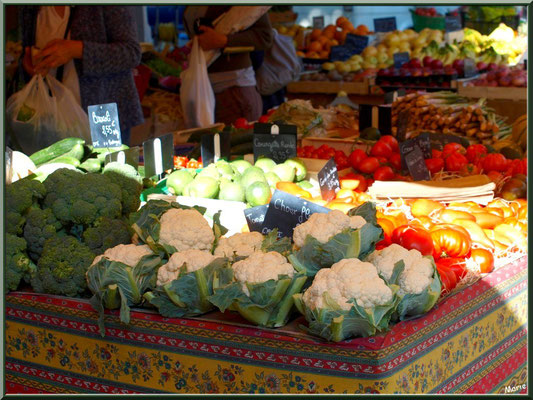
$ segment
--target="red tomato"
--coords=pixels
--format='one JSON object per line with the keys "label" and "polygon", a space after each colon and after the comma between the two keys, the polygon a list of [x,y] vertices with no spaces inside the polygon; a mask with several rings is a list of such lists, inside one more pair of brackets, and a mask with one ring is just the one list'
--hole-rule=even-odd
{"label": "red tomato", "polygon": [[350,166],[349,164],[348,157],[344,155],[337,157],[335,161],[336,161],[337,167],[339,169],[344,169],[349,167]]}
{"label": "red tomato", "polygon": [[375,143],[372,147],[370,151],[370,155],[376,157],[383,157],[387,158],[391,156],[393,152],[390,146],[384,142],[380,140]]}
{"label": "red tomato", "polygon": [[442,293],[447,293],[454,289],[456,287],[457,283],[457,278],[454,272],[448,269],[441,268],[437,262],[437,270],[439,274],[442,284]]}
{"label": "red tomato", "polygon": [[328,159],[333,158],[335,157],[336,153],[334,149],[330,148],[325,152],[325,156],[326,155]]}
{"label": "red tomato", "polygon": [[465,257],[470,251],[472,242],[469,234],[452,228],[445,228],[432,230],[430,233],[435,249],[438,249],[438,257],[442,253],[449,257]]}
{"label": "red tomato", "polygon": [[444,166],[444,159],[440,158],[432,158],[428,159],[425,159],[425,163],[427,167],[431,174],[434,174],[442,170]]}
{"label": "red tomato", "polygon": [[273,108],[269,110],[268,109],[267,116],[271,116],[276,110],[277,109]]}
{"label": "red tomato", "polygon": [[390,157],[389,162],[394,169],[398,171],[401,171],[402,169],[402,165],[401,156],[399,153],[395,153]]}
{"label": "red tomato", "polygon": [[499,153],[491,153],[486,156],[483,160],[483,168],[485,172],[495,171],[502,172],[506,170],[507,166],[507,160],[505,156]]}
{"label": "red tomato", "polygon": [[324,151],[331,149],[330,148],[327,144],[323,144],[317,149],[321,150],[325,150]]}
{"label": "red tomato", "polygon": [[367,155],[362,149],[355,149],[349,156],[349,160],[350,164],[354,169],[358,170],[360,165],[362,161],[369,157]]}
{"label": "red tomato", "polygon": [[458,152],[456,152],[449,154],[445,159],[445,166],[447,171],[454,172],[459,172],[464,166],[468,164],[468,161],[466,157],[462,154]]}
{"label": "red tomato", "polygon": [[456,277],[458,282],[467,274],[467,270],[465,266],[465,258],[449,257],[445,258],[438,259],[436,263],[437,267],[443,270],[449,270],[453,272]]}
{"label": "red tomato", "polygon": [[389,146],[394,153],[400,152],[399,151],[399,144],[397,140],[394,136],[390,135],[385,135],[381,137],[378,142],[383,142]]}
{"label": "red tomato", "polygon": [[379,161],[380,165],[388,165],[389,161],[389,159],[385,157],[377,157],[378,161]]}
{"label": "red tomato", "polygon": [[393,243],[396,243],[409,250],[414,249],[418,250],[423,255],[433,255],[434,249],[433,241],[429,232],[421,227],[415,226],[403,225],[398,227],[393,231],[391,239]]}
{"label": "red tomato", "polygon": [[335,154],[336,158],[338,155],[338,157],[342,156],[346,156],[346,154],[341,150],[335,150]]}
{"label": "red tomato", "polygon": [[447,158],[450,154],[456,153],[465,154],[466,150],[461,144],[452,142],[453,143],[448,143],[443,147],[442,154],[443,158]]}
{"label": "red tomato", "polygon": [[436,150],[437,149],[432,149],[432,158],[442,158],[442,151]]}
{"label": "red tomato", "polygon": [[472,249],[471,253],[471,257],[476,263],[480,265],[480,273],[489,273],[493,271],[494,267],[494,257],[491,251],[481,248],[475,248],[477,249]]}
{"label": "red tomato", "polygon": [[394,179],[395,178],[395,174],[392,168],[388,166],[382,166],[378,168],[374,172],[373,176],[375,180],[386,181],[390,181]]}
{"label": "red tomato", "polygon": [[480,144],[475,144],[469,146],[466,151],[466,156],[468,160],[471,164],[476,162],[487,154],[487,149],[484,145]]}
{"label": "red tomato", "polygon": [[258,119],[259,124],[260,123],[269,123],[269,117],[268,115],[264,115],[262,116]]}
{"label": "red tomato", "polygon": [[371,174],[379,168],[380,164],[377,158],[375,157],[369,157],[365,159],[359,164],[359,171],[360,171],[364,173]]}
{"label": "red tomato", "polygon": [[246,129],[248,126],[249,125],[247,120],[244,118],[238,118],[234,123],[234,127],[238,129]]}

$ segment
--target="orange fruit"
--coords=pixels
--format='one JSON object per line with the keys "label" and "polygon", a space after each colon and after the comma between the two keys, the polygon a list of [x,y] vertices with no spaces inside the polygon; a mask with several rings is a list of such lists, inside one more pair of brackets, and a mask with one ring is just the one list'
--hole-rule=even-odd
{"label": "orange fruit", "polygon": [[309,51],[306,53],[306,57],[309,58],[319,58],[319,55],[315,52]]}
{"label": "orange fruit", "polygon": [[361,24],[356,28],[360,33],[362,35],[367,35],[369,32],[369,30],[367,26],[363,24]]}
{"label": "orange fruit", "polygon": [[315,52],[317,53],[321,51],[322,49],[322,45],[321,43],[317,41],[314,41],[309,44],[308,49],[311,52]]}
{"label": "orange fruit", "polygon": [[311,40],[313,41],[318,40],[322,33],[320,29],[313,29],[310,35]]}
{"label": "orange fruit", "polygon": [[353,24],[349,21],[347,21],[341,25],[341,29],[343,30],[350,31],[355,28],[353,26]]}
{"label": "orange fruit", "polygon": [[329,39],[325,36],[321,36],[323,35],[319,36],[317,40],[316,41],[320,42],[323,47],[327,44],[329,43]]}
{"label": "orange fruit", "polygon": [[305,57],[305,52],[301,51],[297,51],[296,54],[298,57]]}
{"label": "orange fruit", "polygon": [[331,39],[329,43],[330,45],[331,46],[338,46],[339,44],[339,43],[336,39],[332,39],[332,41]]}
{"label": "orange fruit", "polygon": [[340,31],[338,35],[336,35],[336,40],[341,44],[345,42],[348,31],[342,30],[344,31]]}
{"label": "orange fruit", "polygon": [[332,25],[329,25],[325,28],[324,29],[322,34],[330,39],[333,39],[336,31],[336,26]]}
{"label": "orange fruit", "polygon": [[339,16],[341,17],[338,17],[336,21],[336,25],[337,27],[341,27],[343,23],[348,22],[350,21],[344,16]]}
{"label": "orange fruit", "polygon": [[329,58],[329,50],[322,50],[319,54],[319,55],[321,59],[325,59]]}

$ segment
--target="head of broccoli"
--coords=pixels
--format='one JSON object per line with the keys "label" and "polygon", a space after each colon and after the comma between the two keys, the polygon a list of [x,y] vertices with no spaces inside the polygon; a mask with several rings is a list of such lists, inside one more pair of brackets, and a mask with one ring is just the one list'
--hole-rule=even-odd
{"label": "head of broccoli", "polygon": [[140,195],[143,189],[142,182],[142,178],[133,166],[126,164],[121,164],[117,162],[111,162],[106,165],[103,170],[103,174],[109,177],[112,182],[120,186],[122,190],[122,212],[124,216],[126,216],[138,210],[140,206]]}
{"label": "head of broccoli", "polygon": [[51,174],[44,182],[47,191],[47,195],[44,200],[44,206],[51,209],[57,219],[64,225],[71,224],[75,225],[90,226],[100,217],[119,218],[122,213],[122,189],[105,175],[92,173],[84,174],[65,169],[60,169]]}
{"label": "head of broccoli", "polygon": [[6,186],[5,206],[6,212],[6,231],[15,235],[21,235],[25,221],[25,215],[29,209],[38,204],[39,200],[43,199],[46,194],[46,187],[39,181],[27,178],[28,179],[23,179]]}
{"label": "head of broccoli", "polygon": [[85,230],[82,235],[83,243],[89,247],[95,255],[103,254],[107,249],[112,248],[120,244],[127,244],[131,243],[131,238],[133,233],[131,228],[124,220],[118,219],[111,219],[104,217],[96,221],[94,225]]}
{"label": "head of broccoli", "polygon": [[77,239],[71,236],[61,237],[55,236],[45,242],[41,256],[38,262],[37,270],[31,279],[31,285],[36,292],[73,297],[79,296],[83,294],[87,288],[87,284],[85,274],[95,257],[94,253],[84,244],[80,243]]}
{"label": "head of broccoli", "polygon": [[33,261],[37,262],[42,253],[45,241],[57,235],[63,236],[67,233],[64,232],[62,224],[56,219],[51,209],[31,209],[26,218],[26,222],[23,235],[27,242],[28,246],[28,253]]}
{"label": "head of broccoli", "polygon": [[11,234],[7,232],[5,243],[6,244],[5,251],[6,268],[5,269],[5,282],[7,290],[17,290],[21,280],[29,281],[31,275],[35,272],[37,267],[35,265],[30,259],[26,253],[26,242],[24,239]]}

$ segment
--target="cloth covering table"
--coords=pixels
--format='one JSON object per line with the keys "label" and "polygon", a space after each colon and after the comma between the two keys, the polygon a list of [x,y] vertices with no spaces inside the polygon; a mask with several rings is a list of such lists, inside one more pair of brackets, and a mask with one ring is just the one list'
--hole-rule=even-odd
{"label": "cloth covering table", "polygon": [[[115,311],[106,314],[106,337],[100,337],[97,325],[97,315],[86,300],[19,292],[6,295],[5,363],[6,389],[8,393],[277,393],[451,393],[527,392],[522,385],[527,383],[527,256],[482,278],[473,285],[446,299],[422,318],[397,324],[388,333],[370,338],[359,338],[335,344],[315,339],[300,332],[297,327],[302,318],[279,330],[263,330],[244,325],[238,317],[217,313],[202,319],[168,319],[142,309],[133,310],[130,326],[121,325]],[[219,322],[219,318],[228,318],[227,322]]]}

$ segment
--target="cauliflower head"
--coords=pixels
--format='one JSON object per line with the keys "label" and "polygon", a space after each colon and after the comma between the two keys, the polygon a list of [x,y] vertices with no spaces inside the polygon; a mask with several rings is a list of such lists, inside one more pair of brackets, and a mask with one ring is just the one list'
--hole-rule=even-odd
{"label": "cauliflower head", "polygon": [[256,251],[261,249],[264,237],[260,232],[247,232],[245,233],[238,233],[228,238],[224,237],[220,238],[219,242],[214,254],[221,257],[231,257],[235,254],[237,256],[249,256]]}
{"label": "cauliflower head", "polygon": [[333,210],[328,213],[313,213],[305,223],[301,224],[294,229],[293,238],[295,245],[300,248],[303,247],[307,235],[310,235],[317,239],[320,243],[325,243],[334,236],[339,233],[348,228],[357,229],[363,226],[367,222],[362,216],[356,216],[350,217],[338,210]]}
{"label": "cauliflower head", "polygon": [[183,251],[174,253],[170,258],[167,264],[166,264],[159,268],[157,279],[157,285],[160,286],[164,285],[178,278],[179,272],[181,267],[186,263],[187,272],[192,272],[204,268],[217,258],[209,252],[195,249],[190,249]]}
{"label": "cauliflower head", "polygon": [[335,264],[330,268],[325,268],[318,271],[312,284],[309,288],[303,295],[303,301],[310,309],[316,309],[329,308],[324,300],[323,294],[327,292],[332,299],[344,310],[349,310],[352,306],[351,299],[355,299],[358,305],[365,308],[386,304],[392,300],[393,294],[391,290],[386,284],[378,275],[377,269],[370,263],[361,261],[355,258],[344,259]]}
{"label": "cauliflower head", "polygon": [[162,215],[160,221],[161,225],[159,237],[159,241],[166,245],[173,246],[178,251],[182,251],[190,249],[206,250],[210,251],[212,247],[215,237],[213,232],[207,221],[200,212],[194,209],[171,209]]}
{"label": "cauliflower head", "polygon": [[152,251],[149,246],[145,245],[125,244],[120,244],[112,248],[107,249],[103,254],[96,257],[95,258],[92,264],[93,265],[99,262],[102,258],[106,258],[112,261],[119,262],[132,267],[136,266],[140,262],[141,258],[147,255],[152,254]]}
{"label": "cauliflower head", "polygon": [[395,265],[398,261],[403,260],[405,265],[404,271],[400,275],[398,282],[400,286],[399,294],[405,293],[416,294],[422,293],[432,282],[434,270],[430,259],[423,257],[421,253],[416,249],[408,250],[397,244],[393,244],[383,249],[375,251],[367,257],[367,261],[373,264],[386,280],[391,278]]}
{"label": "cauliflower head", "polygon": [[294,267],[287,260],[284,256],[276,252],[269,252],[265,253],[261,251],[255,251],[247,258],[237,262],[232,265],[235,279],[242,283],[243,291],[249,296],[249,292],[246,283],[261,283],[272,279],[277,281],[279,275],[286,275],[292,278],[295,272]]}

